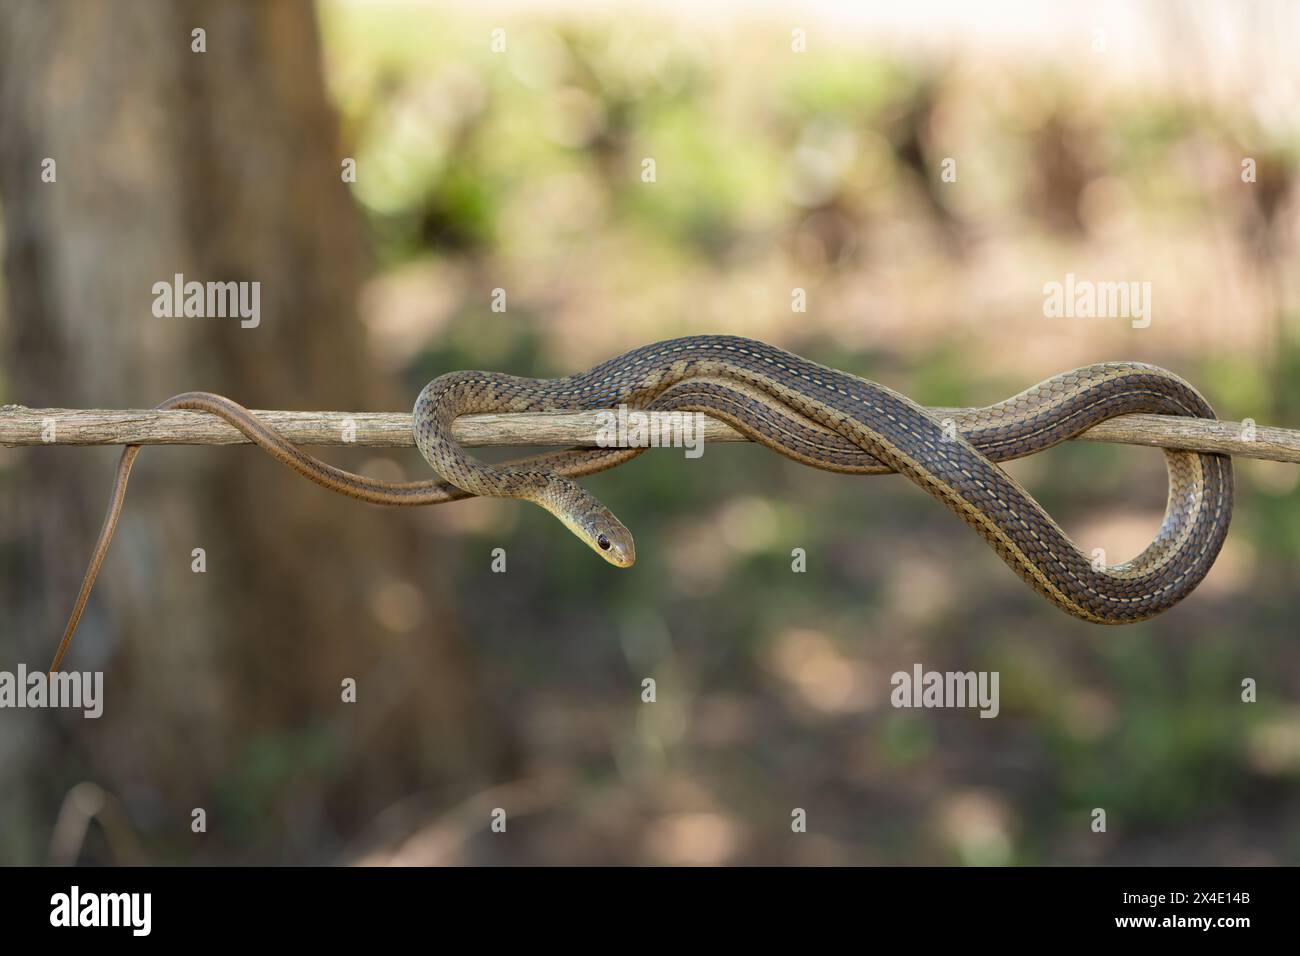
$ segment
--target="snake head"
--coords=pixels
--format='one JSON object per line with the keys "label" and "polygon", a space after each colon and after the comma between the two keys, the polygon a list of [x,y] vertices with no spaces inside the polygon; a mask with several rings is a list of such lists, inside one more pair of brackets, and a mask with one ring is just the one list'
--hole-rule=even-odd
{"label": "snake head", "polygon": [[548,482],[546,490],[534,500],[558,518],[572,532],[605,560],[617,567],[629,567],[635,563],[635,544],[632,534],[606,506],[580,486],[566,478],[552,477]]}
{"label": "snake head", "polygon": [[567,478],[555,475],[544,474],[539,489],[527,497],[554,515],[573,533],[606,561],[620,568],[630,567],[635,561],[635,546],[632,534],[605,505],[575,482]]}
{"label": "snake head", "polygon": [[631,533],[608,508],[596,502],[597,510],[586,512],[577,519],[579,527],[572,530],[608,562],[620,568],[630,567],[635,561],[635,542]]}

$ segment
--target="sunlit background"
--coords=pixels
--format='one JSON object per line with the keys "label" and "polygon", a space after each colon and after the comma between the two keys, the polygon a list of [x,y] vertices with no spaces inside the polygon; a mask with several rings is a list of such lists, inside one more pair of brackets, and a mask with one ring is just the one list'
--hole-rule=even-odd
{"label": "sunlit background", "polygon": [[[105,669],[112,694],[150,694],[158,706],[107,707],[99,726],[43,715],[2,715],[0,743],[23,758],[0,838],[6,861],[173,862],[800,864],[1300,863],[1300,598],[1300,468],[1240,459],[1234,528],[1212,573],[1186,602],[1153,621],[1109,630],[1069,619],[1032,592],[967,528],[904,479],[839,476],[808,470],[754,446],[712,445],[698,461],[660,450],[585,483],[636,533],[638,565],[626,572],[602,564],[540,508],[480,499],[421,511],[383,512],[333,498],[246,451],[149,449],[96,601],[136,615],[88,620],[79,666]],[[969,4],[483,4],[328,2],[317,4],[324,85],[339,125],[328,167],[353,157],[367,273],[349,310],[365,333],[339,360],[385,386],[381,406],[400,410],[431,376],[465,367],[558,376],[656,339],[705,331],[748,335],[884,383],[930,406],[986,405],[1078,364],[1124,359],[1156,362],[1193,381],[1224,418],[1300,427],[1300,271],[1297,267],[1300,9],[1283,3]],[[214,580],[240,608],[218,644],[186,645],[185,596],[147,583],[162,550],[131,530],[168,484],[169,462],[239,456],[226,468],[257,468],[253,497],[279,488],[318,528],[248,574],[294,579],[303,549],[344,577],[366,577],[364,615],[319,658],[271,597],[240,600],[241,577]],[[1141,551],[1160,525],[1167,486],[1157,450],[1073,444],[1009,466],[1081,545],[1120,560]],[[5,660],[44,664],[89,550],[113,461],[109,450],[35,450],[0,455],[4,514],[65,503],[19,501],[17,481],[42,455],[78,478],[65,489],[90,518],[55,552],[0,537],[10,564],[31,553],[61,576],[40,601],[6,591],[23,631],[2,636]],[[1001,714],[893,709],[891,673],[927,669],[1000,671]],[[1151,283],[1151,323],[1044,316],[1044,286],[1066,278]],[[214,378],[156,387],[210,387],[260,407],[312,407],[273,376]],[[221,521],[245,501],[169,487],[161,522]],[[383,566],[330,534],[345,519],[412,539]],[[321,454],[380,477],[424,477],[416,453]],[[39,399],[0,379],[1,400],[59,405],[59,368]],[[126,383],[112,401],[141,408],[167,396]],[[337,702],[338,679],[358,678],[358,704]],[[190,833],[190,807],[209,807],[209,833]],[[28,361],[10,329],[9,369]],[[791,573],[791,549],[806,549],[807,573]],[[1258,681],[1258,703],[1241,702],[1243,679]],[[507,833],[490,832],[493,809],[507,810]],[[793,809],[807,811],[807,833],[791,832]],[[496,547],[509,555],[506,574],[490,571]],[[202,725],[189,762],[184,728]],[[250,681],[276,706],[250,705]],[[657,701],[642,702],[643,679],[656,680]]]}

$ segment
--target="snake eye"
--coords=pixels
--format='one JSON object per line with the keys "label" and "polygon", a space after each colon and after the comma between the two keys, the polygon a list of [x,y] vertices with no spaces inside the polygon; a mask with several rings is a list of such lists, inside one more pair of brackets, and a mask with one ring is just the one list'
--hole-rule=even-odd
{"label": "snake eye", "polygon": [[606,551],[610,549],[611,543],[606,535],[602,534],[598,536],[597,543],[600,549]]}

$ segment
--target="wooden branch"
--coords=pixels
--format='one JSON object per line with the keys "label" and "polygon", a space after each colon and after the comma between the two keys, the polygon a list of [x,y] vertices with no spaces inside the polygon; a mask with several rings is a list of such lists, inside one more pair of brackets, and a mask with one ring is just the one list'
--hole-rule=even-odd
{"label": "wooden branch", "polygon": [[[238,431],[213,415],[195,411],[39,409],[7,404],[0,408],[0,446],[150,444],[229,445],[247,442]],[[1155,415],[1127,415],[1099,424],[1078,438],[1084,440],[1223,453],[1251,458],[1300,463],[1300,431],[1244,423]],[[412,447],[411,414],[399,413],[292,411],[258,411],[254,413],[296,444],[324,446],[351,444],[372,447]],[[596,446],[601,423],[601,412],[494,414],[464,416],[452,427],[455,438],[467,447],[504,445],[563,446]],[[747,440],[727,425],[705,416],[703,432],[705,442],[726,442]],[[938,417],[958,417],[972,409],[931,408]],[[654,412],[652,422],[667,413]]]}

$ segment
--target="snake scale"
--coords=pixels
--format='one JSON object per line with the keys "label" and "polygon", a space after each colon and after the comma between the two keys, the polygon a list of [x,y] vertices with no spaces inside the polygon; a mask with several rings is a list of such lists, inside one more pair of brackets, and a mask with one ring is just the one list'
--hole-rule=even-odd
{"label": "snake scale", "polygon": [[[1139,556],[1108,567],[1082,552],[1026,490],[996,464],[1050,448],[1109,418],[1136,412],[1214,418],[1214,411],[1191,385],[1167,370],[1136,362],[1104,363],[1064,372],[998,404],[968,412],[945,424],[917,403],[885,386],[815,363],[766,343],[735,336],[697,335],[645,345],[577,374],[555,379],[536,379],[482,371],[453,372],[430,381],[415,401],[413,425],[416,446],[440,478],[415,482],[385,482],[337,469],[301,451],[243,407],[223,396],[193,391],[166,400],[159,409],[193,409],[218,415],[294,471],[334,491],[368,502],[391,505],[430,505],[477,495],[526,499],[548,510],[607,561],[623,568],[635,562],[634,538],[612,512],[572,479],[613,467],[639,455],[644,448],[577,448],[490,466],[468,455],[452,438],[451,425],[461,415],[490,412],[574,411],[616,408],[705,412],[730,424],[751,439],[810,467],[852,474],[900,473],[938,500],[982,536],[1011,568],[1052,603],[1077,618],[1100,624],[1134,623],[1169,609],[1194,589],[1211,567],[1227,535],[1233,500],[1232,464],[1228,456],[1166,449],[1169,492],[1165,516],[1155,539]],[[120,516],[129,474],[139,446],[127,446],[119,464],[107,515],[51,670],[57,669],[75,630]]]}

